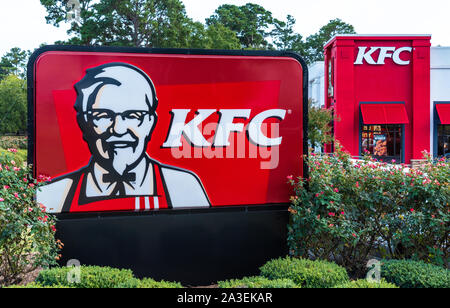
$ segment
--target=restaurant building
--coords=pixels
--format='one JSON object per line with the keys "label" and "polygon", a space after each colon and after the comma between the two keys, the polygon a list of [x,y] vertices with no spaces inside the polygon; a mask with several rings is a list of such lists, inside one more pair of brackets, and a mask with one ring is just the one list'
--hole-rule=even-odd
{"label": "restaurant building", "polygon": [[[431,35],[338,35],[330,40],[325,46],[324,79],[324,108],[332,108],[338,119],[332,123],[334,136],[351,155],[358,158],[367,152],[384,161],[395,161],[410,164],[423,158],[422,151],[427,151],[437,156],[449,155],[449,127],[450,87],[446,84],[450,83],[450,48],[431,48]],[[335,144],[325,146],[325,152],[333,152]],[[315,73],[315,80],[321,79]]]}

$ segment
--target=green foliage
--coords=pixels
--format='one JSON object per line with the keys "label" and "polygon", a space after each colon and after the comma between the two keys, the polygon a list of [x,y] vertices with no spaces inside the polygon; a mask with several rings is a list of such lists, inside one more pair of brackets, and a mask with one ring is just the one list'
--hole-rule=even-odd
{"label": "green foliage", "polygon": [[450,270],[446,269],[419,261],[405,260],[389,260],[387,261],[383,261],[381,268],[381,276],[388,281],[402,288],[450,288]]}
{"label": "green foliage", "polygon": [[55,217],[45,214],[45,208],[34,201],[34,195],[37,187],[42,184],[31,178],[31,166],[21,165],[16,162],[12,152],[0,153],[0,285],[7,285],[19,283],[25,274],[39,267],[47,267],[55,263],[58,256],[58,250],[63,246],[60,242],[55,240]]}
{"label": "green foliage", "polygon": [[342,21],[341,19],[337,18],[329,21],[329,23],[321,28],[318,33],[307,37],[305,44],[306,46],[306,52],[305,56],[308,63],[312,63],[316,61],[324,61],[324,44],[334,36],[338,34],[354,34],[356,33],[353,26]]}
{"label": "green foliage", "polygon": [[44,286],[38,283],[32,282],[34,283],[32,283],[25,285],[14,285],[6,287],[6,288],[17,289],[30,289],[28,288],[35,289],[61,289],[59,288],[66,289],[71,288],[71,287],[59,285],[49,286]]}
{"label": "green foliage", "polygon": [[[131,270],[108,268],[110,267],[86,266],[82,266],[78,268],[68,267],[58,267],[40,272],[36,280],[39,285],[50,287],[53,286],[60,286],[76,288],[182,288],[181,284],[174,282],[170,282],[162,281],[158,282],[149,278],[142,279],[142,280],[135,278]],[[69,282],[68,276],[72,278],[71,279],[74,283]],[[77,270],[79,270],[79,277],[77,277]],[[75,281],[79,278],[79,282]]]}
{"label": "green foliage", "polygon": [[267,278],[258,276],[256,277],[246,277],[242,279],[237,280],[233,280],[221,281],[218,282],[219,288],[300,288],[292,280],[288,279],[279,279],[271,280]]}
{"label": "green foliage", "polygon": [[0,148],[5,149],[21,149],[26,150],[28,147],[28,141],[27,137],[19,136],[0,136]]}
{"label": "green foliage", "polygon": [[295,195],[291,199],[291,221],[289,225],[288,240],[291,255],[298,257],[310,257],[331,260],[347,268],[351,275],[362,277],[366,271],[366,265],[371,255],[378,255],[392,259],[415,259],[447,266],[449,259],[449,239],[450,165],[444,160],[435,162],[427,155],[428,162],[415,169],[406,169],[404,165],[390,165],[378,162],[367,155],[362,161],[352,161],[350,155],[342,151],[338,144],[336,152],[333,156],[311,154],[308,160],[310,178],[295,180],[289,176],[289,182],[293,186]]}
{"label": "green foliage", "polygon": [[54,268],[46,270],[40,272],[36,280],[36,282],[44,286],[51,286],[58,285],[79,288],[117,288],[135,279],[131,270],[108,268],[110,267],[84,266],[79,268],[80,272],[80,281],[78,282],[70,283],[68,277],[76,278],[70,275],[78,269],[71,267]]}
{"label": "green foliage", "polygon": [[14,75],[9,75],[0,82],[0,134],[9,133],[17,133],[26,131],[27,107],[27,97],[26,82]]}
{"label": "green foliage", "polygon": [[271,13],[258,4],[247,3],[246,5],[240,6],[226,4],[219,7],[211,17],[206,20],[207,26],[221,24],[235,32],[241,44],[242,48],[249,49],[266,49],[271,46],[267,39],[270,34],[270,30],[275,21]]}
{"label": "green foliage", "polygon": [[[237,38],[227,29],[218,28],[206,29],[202,23],[195,22],[187,16],[184,5],[180,0],[103,0],[97,1],[81,0],[80,22],[73,22],[67,33],[74,36],[68,41],[59,43],[83,45],[95,45],[118,46],[173,48],[215,48],[228,49],[235,48]],[[47,8],[47,22],[57,26],[65,21],[68,11],[64,0],[41,0],[41,4]]]}
{"label": "green foliage", "polygon": [[271,37],[274,39],[274,44],[278,50],[290,51],[294,51],[303,55],[305,52],[305,46],[302,35],[295,33],[294,28],[296,22],[295,18],[290,15],[287,15],[286,22],[277,20],[274,21],[274,28],[271,33]]}
{"label": "green foliage", "polygon": [[241,48],[239,39],[237,37],[236,33],[223,25],[218,23],[219,24],[213,24],[207,27],[206,32],[206,40],[205,44],[202,48],[215,49],[221,49],[228,50],[239,49]]}
{"label": "green foliage", "polygon": [[333,110],[315,107],[312,100],[309,100],[308,107],[308,138],[311,147],[321,147],[325,144],[332,142],[334,138],[331,133],[332,127],[330,124],[333,121],[340,121],[334,114]]}
{"label": "green foliage", "polygon": [[329,288],[348,282],[349,278],[345,269],[331,262],[319,260],[314,261],[305,259],[299,259],[288,257],[270,261],[260,268],[261,271],[261,275],[269,279],[289,279],[298,285],[305,288]]}
{"label": "green foliage", "polygon": [[0,157],[2,156],[4,157],[8,155],[12,158],[10,159],[13,160],[16,164],[17,166],[21,166],[25,163],[27,162],[27,150],[16,150],[12,148],[11,148],[7,150],[0,148]]}
{"label": "green foliage", "polygon": [[182,286],[181,284],[176,282],[156,281],[150,278],[146,278],[139,280],[139,282],[137,288],[182,288]]}
{"label": "green foliage", "polygon": [[393,288],[395,288],[393,289],[400,288],[394,284],[386,282],[385,280],[381,280],[380,282],[370,282],[366,280],[363,279],[359,280],[353,281],[334,287],[335,288],[340,288],[351,289],[355,288],[359,289],[364,288],[380,288],[384,289]]}
{"label": "green foliage", "polygon": [[26,68],[29,56],[32,52],[23,50],[17,47],[14,47],[1,58],[0,63],[0,81],[7,76],[12,74],[20,77],[24,80],[26,77]]}

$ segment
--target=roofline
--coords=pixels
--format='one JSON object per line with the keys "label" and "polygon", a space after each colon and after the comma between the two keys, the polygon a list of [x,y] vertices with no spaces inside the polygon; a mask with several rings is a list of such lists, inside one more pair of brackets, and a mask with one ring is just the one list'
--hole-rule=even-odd
{"label": "roofline", "polygon": [[403,37],[407,38],[416,37],[429,37],[431,40],[432,35],[430,34],[337,34],[330,39],[324,44],[324,48],[325,48],[333,41],[337,38],[342,37],[346,37],[344,38],[351,37],[359,37],[363,38],[368,37],[368,38],[373,37],[399,37],[397,38]]}

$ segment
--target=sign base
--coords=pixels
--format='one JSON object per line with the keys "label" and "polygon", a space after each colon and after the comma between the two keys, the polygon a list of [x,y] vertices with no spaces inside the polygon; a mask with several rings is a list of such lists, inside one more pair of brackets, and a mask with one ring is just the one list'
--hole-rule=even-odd
{"label": "sign base", "polygon": [[192,210],[166,211],[142,213],[104,213],[59,215],[57,238],[65,244],[60,265],[65,266],[69,260],[76,259],[83,265],[95,265],[131,269],[138,278],[148,277],[157,280],[175,281],[180,282],[185,286],[207,286],[221,280],[240,278],[259,274],[259,267],[271,259],[287,255],[287,225],[290,217],[286,205]]}

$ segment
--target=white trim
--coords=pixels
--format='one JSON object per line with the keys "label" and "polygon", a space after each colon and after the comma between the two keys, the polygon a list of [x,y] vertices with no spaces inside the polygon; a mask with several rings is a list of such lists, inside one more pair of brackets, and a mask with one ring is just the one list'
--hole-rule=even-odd
{"label": "white trim", "polygon": [[150,201],[149,197],[145,197],[145,210],[148,211],[150,210]]}
{"label": "white trim", "polygon": [[137,197],[135,199],[135,211],[140,211],[140,199],[141,198]]}
{"label": "white trim", "polygon": [[325,43],[324,46],[328,45],[330,42],[336,38],[341,37],[362,37],[360,38],[367,37],[430,37],[431,39],[432,35],[430,34],[339,34],[334,36]]}
{"label": "white trim", "polygon": [[157,196],[155,196],[154,199],[154,208],[155,210],[159,209],[159,200]]}

